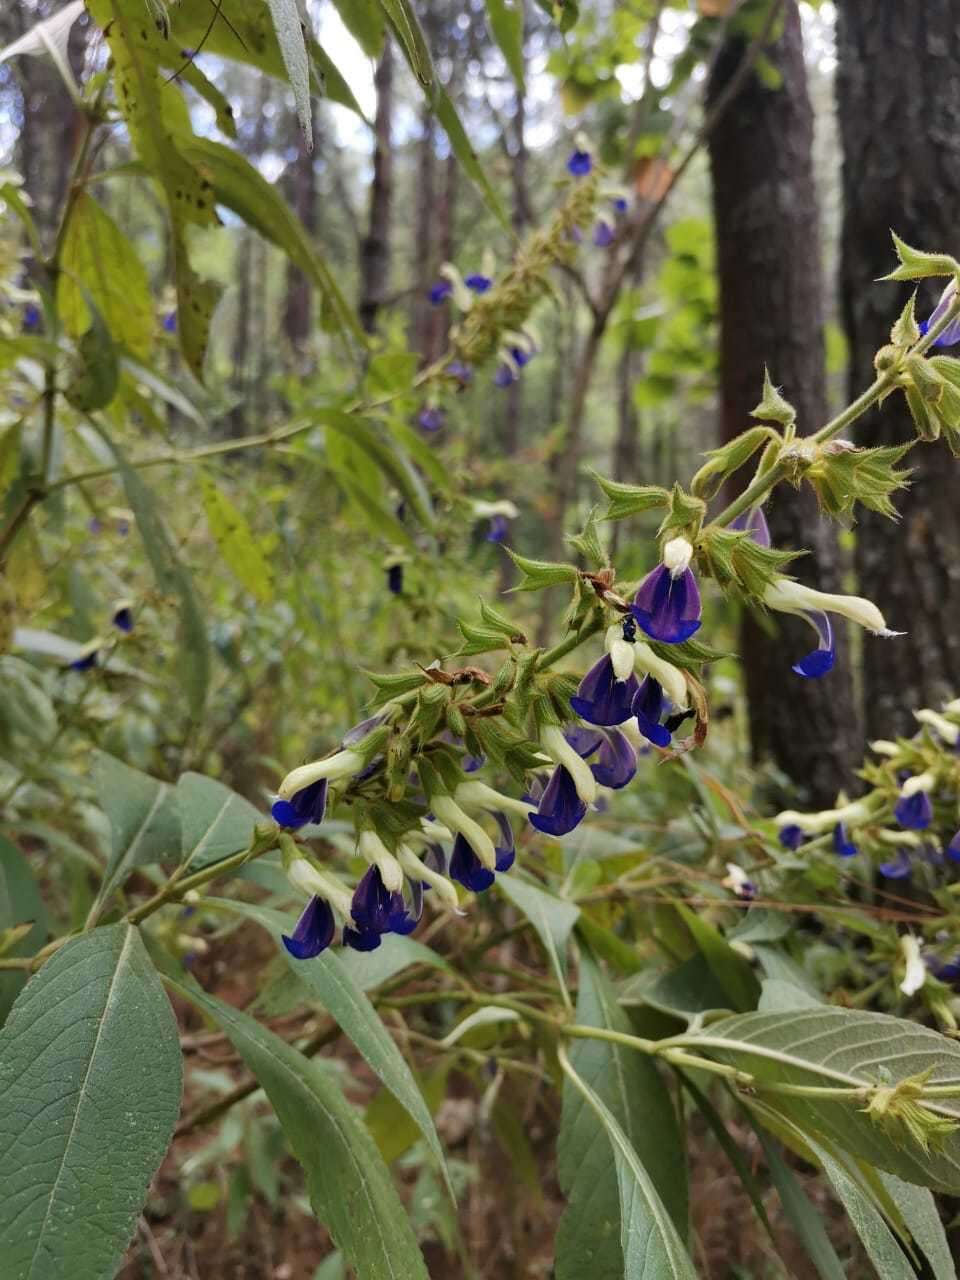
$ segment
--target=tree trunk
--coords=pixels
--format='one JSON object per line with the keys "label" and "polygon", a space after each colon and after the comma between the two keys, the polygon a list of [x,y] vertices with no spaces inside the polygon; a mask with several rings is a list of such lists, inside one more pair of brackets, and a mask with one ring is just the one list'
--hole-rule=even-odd
{"label": "tree trunk", "polygon": [[414,263],[415,294],[413,304],[413,322],[414,346],[426,364],[434,358],[434,323],[428,293],[436,266],[434,259],[433,239],[435,186],[435,130],[431,108],[426,104],[421,112],[420,140],[418,145]]}
{"label": "tree trunk", "polygon": [[[764,365],[796,409],[801,432],[815,431],[827,417],[818,214],[812,172],[812,114],[807,91],[799,13],[794,0],[787,1],[782,35],[764,51],[783,79],[780,87],[771,90],[753,73],[711,134],[709,145],[718,251],[721,331],[721,439],[730,439],[752,423],[748,414],[760,399]],[[756,760],[768,757],[807,792],[808,803],[829,804],[855,764],[858,743],[847,638],[838,626],[838,657],[835,669],[822,680],[806,680],[790,672],[791,662],[812,648],[810,630],[801,622],[775,615],[760,622],[749,614],[743,620],[740,645],[747,688],[752,751]],[[809,549],[810,554],[798,562],[797,577],[818,589],[839,591],[841,574],[834,526],[818,515],[813,493],[780,487],[766,508],[774,545]],[[709,100],[714,103],[736,73],[745,52],[744,41],[732,38],[720,52],[709,86]]]}
{"label": "tree trunk", "polygon": [[377,101],[374,131],[375,140],[373,178],[371,189],[368,229],[360,248],[360,286],[359,317],[364,330],[371,333],[375,331],[377,312],[387,294],[390,268],[390,231],[393,188],[392,125],[393,101],[393,61],[391,44],[388,36],[376,69],[375,82]]}
{"label": "tree trunk", "polygon": [[[291,112],[288,145],[296,149],[296,158],[287,173],[290,202],[309,238],[313,239],[316,231],[317,195],[315,160],[317,152],[306,149],[296,117]],[[306,347],[312,331],[312,293],[308,277],[301,268],[289,261],[286,268],[286,287],[283,316],[283,331],[295,353],[300,354]]]}
{"label": "tree trunk", "polygon": [[[908,296],[908,286],[874,283],[895,264],[889,229],[918,247],[958,254],[960,249],[956,212],[960,188],[960,0],[927,0],[922,4],[896,4],[886,0],[844,0],[838,9],[838,106],[844,162],[841,284],[845,327],[850,342],[850,393],[858,393],[874,378],[873,359]],[[864,647],[865,720],[868,736],[892,737],[915,730],[911,711],[960,694],[960,558],[960,502],[956,499],[960,468],[942,443],[919,445],[908,457],[914,469],[910,490],[896,499],[902,518],[897,524],[863,510],[857,527],[856,562],[860,593],[877,602],[890,626],[908,633],[890,642],[866,639]],[[856,424],[854,434],[859,445],[889,445],[907,441],[915,434],[905,403],[898,394]],[[922,287],[918,315],[927,313],[943,280]]]}

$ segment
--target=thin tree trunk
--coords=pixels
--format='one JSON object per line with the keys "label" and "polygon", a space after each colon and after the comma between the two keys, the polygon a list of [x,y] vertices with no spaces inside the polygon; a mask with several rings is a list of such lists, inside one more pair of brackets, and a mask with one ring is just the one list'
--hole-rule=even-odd
{"label": "thin tree trunk", "polygon": [[[908,296],[908,286],[874,283],[895,264],[889,229],[921,248],[960,254],[956,212],[960,194],[960,0],[926,0],[921,4],[898,4],[885,0],[843,0],[838,11],[838,107],[844,161],[841,283],[844,319],[851,351],[850,390],[858,393],[873,378],[873,358]],[[960,467],[943,444],[920,444],[908,458],[914,469],[910,490],[895,499],[903,519],[897,524],[863,510],[857,527],[856,562],[860,592],[880,605],[890,626],[908,633],[890,642],[866,639],[864,647],[865,722],[868,736],[891,737],[914,730],[912,709],[933,705],[960,692],[960,503],[957,499]],[[903,399],[896,395],[855,425],[857,444],[886,445],[908,441],[915,433]],[[918,315],[932,305],[942,280],[922,288]]]}
{"label": "thin tree trunk", "polygon": [[421,114],[417,162],[416,216],[414,226],[415,242],[414,265],[415,292],[414,303],[414,345],[426,364],[434,358],[434,327],[428,293],[435,269],[433,239],[435,208],[435,128],[431,109],[426,104]]}
{"label": "thin tree trunk", "polygon": [[[764,51],[783,81],[772,90],[753,73],[713,132],[709,143],[718,252],[721,328],[721,439],[728,440],[750,425],[749,411],[759,402],[765,364],[797,411],[800,431],[814,431],[827,417],[818,213],[812,173],[812,114],[807,91],[799,13],[795,0],[787,0],[782,35]],[[847,778],[857,756],[857,736],[847,636],[839,632],[837,665],[823,680],[806,680],[790,672],[791,662],[813,647],[808,627],[791,619],[764,619],[765,626],[748,614],[742,624],[740,645],[747,688],[751,743],[755,759],[770,758],[807,792],[810,803],[828,804]],[[841,574],[834,526],[818,515],[814,494],[781,486],[765,508],[775,546],[810,550],[797,566],[797,577],[820,590],[840,590]],[[736,74],[746,49],[743,41],[733,38],[722,50],[710,79],[709,98],[715,102]]]}
{"label": "thin tree trunk", "polygon": [[[290,202],[308,236],[312,239],[316,232],[317,194],[315,161],[317,152],[308,150],[304,144],[295,115],[290,115],[291,132],[288,144],[296,148],[297,156],[289,172]],[[295,353],[303,353],[312,331],[312,292],[307,275],[291,261],[286,266],[286,288],[283,317],[283,331]]]}
{"label": "thin tree trunk", "polygon": [[372,333],[376,327],[377,312],[388,292],[390,267],[390,233],[393,187],[392,125],[393,103],[393,59],[391,43],[388,36],[376,69],[375,82],[377,101],[374,131],[375,141],[373,179],[371,188],[368,229],[360,247],[360,286],[359,317],[364,330]]}

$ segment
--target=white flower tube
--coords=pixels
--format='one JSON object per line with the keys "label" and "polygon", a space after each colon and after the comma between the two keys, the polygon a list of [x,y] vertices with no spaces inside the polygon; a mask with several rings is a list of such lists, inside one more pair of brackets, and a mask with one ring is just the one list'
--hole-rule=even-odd
{"label": "white flower tube", "polygon": [[887,628],[883,615],[874,603],[862,597],[825,593],[782,577],[777,579],[765,589],[762,599],[767,606],[778,611],[801,614],[813,611],[840,614],[881,638],[905,634]]}
{"label": "white flower tube", "polygon": [[473,514],[478,517],[492,517],[501,515],[509,519],[515,519],[519,514],[519,510],[511,500],[496,500],[496,501],[477,499],[471,502]]}
{"label": "white flower tube", "polygon": [[611,660],[615,679],[622,682],[627,680],[634,671],[635,656],[633,643],[626,641],[623,637],[623,629],[622,624],[615,624],[608,628],[605,637],[605,646]]}
{"label": "white flower tube", "polygon": [[839,808],[812,813],[805,813],[787,810],[776,815],[774,822],[780,828],[787,826],[797,826],[807,835],[816,835],[830,830],[839,823],[854,825],[868,821],[872,815],[872,809],[863,801],[856,801]]}
{"label": "white flower tube", "polygon": [[929,792],[934,788],[936,780],[934,773],[929,771],[909,777],[903,784],[900,790],[900,794],[905,800],[921,792]]}
{"label": "white flower tube", "polygon": [[436,822],[424,817],[420,819],[420,825],[424,837],[431,841],[449,841],[453,839],[453,832],[448,828],[440,823]]}
{"label": "white flower tube", "polygon": [[556,726],[548,726],[542,730],[540,742],[541,746],[554,762],[564,767],[570,775],[581,801],[587,805],[594,804],[597,794],[597,784],[589,766],[566,740],[561,730]]}
{"label": "white flower tube", "polygon": [[889,740],[883,740],[879,739],[869,742],[870,750],[879,755],[883,755],[889,757],[896,757],[899,753],[900,749],[896,743]]}
{"label": "white flower tube", "polygon": [[672,578],[677,578],[687,571],[690,565],[694,549],[691,543],[683,537],[677,537],[667,542],[663,547],[662,562],[669,571]]}
{"label": "white flower tube", "polygon": [[397,859],[386,847],[375,831],[368,829],[361,832],[358,839],[358,851],[367,861],[378,868],[385,888],[392,893],[401,890],[403,883],[403,874],[401,866]]}
{"label": "white flower tube", "polygon": [[686,709],[688,702],[688,689],[682,670],[658,656],[646,642],[637,640],[633,645],[635,668],[640,675],[650,675],[661,685],[671,702],[678,711]]}
{"label": "white flower tube", "polygon": [[922,709],[914,712],[915,718],[921,723],[935,730],[943,740],[954,747],[960,738],[960,726],[949,720],[944,716],[930,709]]}
{"label": "white flower tube", "polygon": [[398,859],[403,870],[411,880],[419,880],[431,886],[446,905],[456,909],[459,903],[457,891],[453,883],[445,876],[426,865],[407,845],[398,845]]}
{"label": "white flower tube", "polygon": [[904,994],[910,996],[916,994],[925,983],[927,975],[927,969],[922,957],[919,942],[915,935],[908,933],[901,936],[900,941],[900,948],[905,966],[905,975],[899,986],[899,990]]}
{"label": "white flower tube", "polygon": [[452,797],[441,795],[430,796],[430,808],[439,820],[453,832],[462,835],[485,867],[492,871],[496,870],[496,850],[492,840],[482,827],[459,806]]}
{"label": "white flower tube", "polygon": [[479,780],[471,780],[458,785],[455,792],[455,801],[466,808],[477,808],[492,812],[501,811],[514,813],[525,818],[538,807],[522,800],[503,795]]}
{"label": "white flower tube", "polygon": [[305,858],[297,858],[290,864],[286,874],[292,886],[309,897],[318,896],[328,901],[339,914],[347,919],[351,919],[352,895],[341,883],[331,876],[319,870]]}
{"label": "white flower tube", "polygon": [[302,790],[314,783],[323,779],[333,781],[355,775],[364,767],[364,757],[359,753],[349,750],[344,750],[320,760],[299,767],[288,773],[279,785],[277,794],[281,799],[288,800]]}

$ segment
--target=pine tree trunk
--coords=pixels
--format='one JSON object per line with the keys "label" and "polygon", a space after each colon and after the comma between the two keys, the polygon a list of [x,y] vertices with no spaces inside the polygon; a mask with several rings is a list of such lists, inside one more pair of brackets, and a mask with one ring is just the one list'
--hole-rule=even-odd
{"label": "pine tree trunk", "polygon": [[[799,15],[795,0],[788,0],[782,35],[764,51],[783,81],[773,90],[752,74],[711,135],[709,144],[718,253],[721,329],[721,439],[730,439],[752,423],[748,413],[760,400],[764,366],[797,410],[800,431],[815,431],[827,418],[818,212],[812,174],[812,114],[807,91]],[[740,645],[748,698],[751,744],[755,759],[770,758],[817,803],[830,803],[856,761],[858,744],[847,636],[839,626],[836,668],[822,680],[806,680],[790,671],[791,663],[814,646],[813,632],[802,622],[775,614],[761,623],[753,616],[744,617]],[[821,590],[840,590],[840,571],[834,527],[818,515],[813,493],[780,487],[765,508],[775,545],[809,549],[795,569],[800,580]],[[711,78],[709,97],[714,102],[735,74],[746,46],[734,38],[723,48]]]}
{"label": "pine tree trunk", "polygon": [[368,229],[360,247],[360,287],[359,316],[363,328],[371,333],[375,330],[377,312],[387,294],[390,268],[390,232],[393,184],[392,126],[393,102],[393,58],[391,44],[388,36],[376,69],[375,82],[377,101],[374,131],[375,142],[373,182],[371,188]]}
{"label": "pine tree trunk", "polygon": [[[908,296],[910,286],[874,283],[895,264],[889,229],[918,247],[960,255],[957,208],[960,197],[960,0],[926,0],[921,4],[899,4],[884,0],[844,0],[838,9],[838,107],[844,160],[841,286],[844,318],[851,351],[850,390],[857,394],[874,378],[873,359]],[[897,524],[864,510],[857,526],[856,562],[860,593],[876,601],[890,626],[908,633],[892,641],[864,641],[865,720],[868,736],[890,737],[915,730],[911,711],[960,694],[960,501],[960,466],[941,443],[919,445],[908,457],[914,469],[910,491],[895,498],[903,519]],[[854,427],[855,440],[862,445],[886,445],[907,441],[915,434],[905,404],[897,395]],[[927,313],[937,295],[938,281],[921,289],[918,316]]]}

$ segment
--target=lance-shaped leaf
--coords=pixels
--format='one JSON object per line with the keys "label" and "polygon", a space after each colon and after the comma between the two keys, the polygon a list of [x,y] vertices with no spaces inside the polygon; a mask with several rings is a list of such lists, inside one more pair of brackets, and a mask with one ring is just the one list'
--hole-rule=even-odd
{"label": "lance-shaped leaf", "polygon": [[357,1274],[367,1280],[429,1280],[411,1227],[382,1157],[369,1133],[329,1073],[247,1015],[191,986],[171,982],[177,992],[207,1014],[221,1027],[266,1092],[294,1154],[305,1170],[310,1198],[316,1214]]}
{"label": "lance-shaped leaf", "polygon": [[271,566],[245,517],[229,496],[218,485],[213,477],[202,471],[199,476],[204,510],[208,525],[225,563],[240,583],[258,600],[268,602],[274,597]]}
{"label": "lance-shaped leaf", "polygon": [[[960,1125],[960,1045],[931,1029],[887,1015],[823,1006],[771,1013],[759,1012],[719,1020],[703,1033],[681,1037],[677,1043],[729,1063],[753,1075],[763,1101],[804,1131],[822,1135],[862,1160],[920,1186],[955,1194],[960,1193],[960,1131],[949,1126]],[[777,1083],[852,1090],[850,1098],[795,1096],[775,1092]],[[919,1089],[921,1076],[925,1087],[945,1086],[957,1096],[909,1097]],[[866,1110],[871,1100],[875,1104],[871,1115]]]}
{"label": "lance-shaped leaf", "polygon": [[[620,1280],[624,1273],[624,1254],[620,1237],[628,1222],[622,1224],[616,1159],[604,1129],[604,1122],[583,1092],[572,1081],[565,1084],[558,1152],[559,1178],[569,1203],[560,1223],[557,1240],[557,1280],[570,1280],[589,1275],[591,1280]],[[644,1168],[644,1177],[677,1238],[686,1233],[687,1191],[680,1136],[668,1090],[652,1060],[624,1046],[601,1040],[578,1039],[570,1045],[570,1059],[577,1073],[614,1120]],[[629,1032],[631,1027],[614,993],[598,968],[585,954],[581,960],[576,1022],[582,1025]]]}
{"label": "lance-shaped leaf", "polygon": [[280,51],[294,95],[299,120],[307,148],[312,150],[313,140],[311,109],[310,70],[303,29],[297,0],[268,0]]}
{"label": "lance-shaped leaf", "polygon": [[[0,836],[0,933],[26,926],[28,930],[11,939],[2,954],[7,957],[30,956],[36,953],[45,942],[47,934],[46,910],[27,860],[11,842]],[[0,1025],[2,1025],[15,998],[25,983],[26,975],[14,969],[0,974]]]}
{"label": "lance-shaped leaf", "polygon": [[[590,1087],[574,1068],[562,1047],[559,1051],[560,1061],[568,1080],[600,1122],[612,1148],[620,1201],[620,1244],[622,1252],[622,1268],[610,1276],[625,1280],[695,1280],[696,1274],[691,1259],[654,1183],[623,1128],[596,1090]],[[592,1258],[587,1257],[586,1268],[568,1272],[571,1277],[589,1275],[593,1280],[600,1275]],[[673,1148],[671,1154],[676,1155],[678,1148]]]}
{"label": "lance-shaped leaf", "polygon": [[573,903],[554,896],[538,886],[514,875],[499,877],[497,883],[499,888],[528,919],[536,931],[550,959],[551,965],[560,984],[565,989],[567,962],[567,948],[571,932],[580,915],[580,908]]}
{"label": "lance-shaped leaf", "polygon": [[63,946],[21,993],[0,1036],[0,1252],[4,1275],[29,1280],[63,1280],[66,1276],[106,1278],[115,1273],[142,1207],[149,1184],[169,1144],[180,1107],[182,1066],[175,1018],[137,930],[123,923],[82,935]]}

